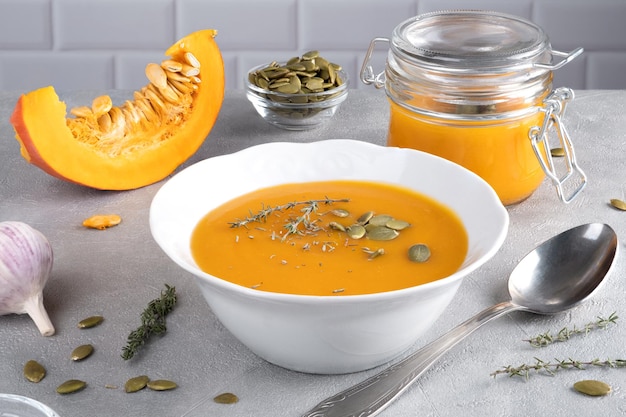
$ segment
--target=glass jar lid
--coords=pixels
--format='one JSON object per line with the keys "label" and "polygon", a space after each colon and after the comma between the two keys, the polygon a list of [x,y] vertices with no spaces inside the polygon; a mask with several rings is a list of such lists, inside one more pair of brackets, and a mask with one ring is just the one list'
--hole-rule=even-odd
{"label": "glass jar lid", "polygon": [[528,21],[518,17],[495,12],[463,10],[437,12],[420,15],[403,22],[394,29],[391,46],[404,56],[419,65],[438,68],[445,67],[451,71],[473,72],[507,70],[521,66],[532,67],[536,64],[549,63],[551,58],[549,38],[540,27]]}

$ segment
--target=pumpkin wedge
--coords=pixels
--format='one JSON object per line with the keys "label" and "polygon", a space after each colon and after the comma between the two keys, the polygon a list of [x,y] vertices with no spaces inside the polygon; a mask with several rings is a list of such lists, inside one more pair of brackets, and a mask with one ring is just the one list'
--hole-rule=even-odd
{"label": "pumpkin wedge", "polygon": [[10,119],[21,147],[21,154],[29,162],[51,175],[67,181],[98,189],[109,190],[128,190],[150,185],[163,179],[194,154],[206,139],[218,115],[224,96],[224,68],[221,53],[214,39],[216,30],[202,30],[186,36],[166,50],[168,58],[159,64],[148,64],[146,68],[148,84],[119,106],[114,106],[109,96],[96,97],[90,105],[72,108],[68,117],[65,103],[61,102],[52,85],[21,95]]}

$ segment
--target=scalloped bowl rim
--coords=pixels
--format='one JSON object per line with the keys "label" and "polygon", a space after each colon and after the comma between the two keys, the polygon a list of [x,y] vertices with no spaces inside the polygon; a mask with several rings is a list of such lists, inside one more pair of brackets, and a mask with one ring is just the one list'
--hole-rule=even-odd
{"label": "scalloped bowl rim", "polygon": [[[157,191],[150,207],[150,228],[154,239],[164,252],[178,265],[195,276],[216,286],[254,298],[299,303],[343,303],[358,301],[384,300],[427,290],[435,290],[459,280],[484,264],[499,250],[507,235],[509,222],[508,213],[495,192],[482,178],[463,167],[440,157],[417,150],[382,146],[352,139],[327,139],[308,143],[276,142],[260,144],[229,154],[212,157],[189,166],[172,177]],[[434,281],[406,288],[378,293],[336,296],[303,295],[261,291],[235,284],[202,271],[192,260],[188,246],[193,229],[201,217],[211,209],[243,193],[263,187],[289,182],[303,182],[324,180],[320,177],[302,181],[275,180],[269,183],[250,185],[247,190],[232,192],[229,198],[223,198],[208,207],[194,210],[196,214],[192,222],[188,216],[180,216],[181,211],[187,212],[190,204],[185,198],[198,199],[198,183],[202,178],[208,184],[215,174],[227,179],[229,174],[238,176],[242,169],[235,168],[225,172],[230,167],[245,166],[248,170],[253,162],[267,158],[267,154],[280,155],[301,155],[305,160],[313,154],[313,150],[318,151],[317,155],[345,150],[352,154],[373,156],[377,153],[393,154],[407,160],[427,162],[437,165],[457,179],[463,178],[474,187],[473,191],[479,193],[470,200],[462,199],[465,205],[478,202],[482,209],[490,208],[491,212],[482,214],[489,219],[492,228],[488,246],[476,257],[472,258],[472,234],[468,231],[470,247],[462,266],[451,275]],[[185,221],[187,233],[181,236],[177,231],[178,243],[187,246],[183,249],[172,242],[171,230],[180,230],[180,224],[171,220],[171,215]],[[403,182],[384,181],[373,178],[356,178],[343,174],[336,174],[327,179],[361,179],[407,186]],[[254,184],[258,176],[238,179],[245,181],[254,178],[249,184]],[[219,191],[226,193],[223,186]]]}

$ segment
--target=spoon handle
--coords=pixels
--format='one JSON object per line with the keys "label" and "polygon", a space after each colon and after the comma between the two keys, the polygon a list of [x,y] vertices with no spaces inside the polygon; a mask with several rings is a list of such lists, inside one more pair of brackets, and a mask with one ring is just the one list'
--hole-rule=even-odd
{"label": "spoon handle", "polygon": [[312,409],[303,415],[303,417],[358,417],[373,416],[379,413],[401,394],[420,376],[446,352],[466,337],[483,325],[493,319],[512,311],[523,308],[508,301],[488,308],[451,330],[426,346],[418,350],[399,362],[358,384],[324,400]]}

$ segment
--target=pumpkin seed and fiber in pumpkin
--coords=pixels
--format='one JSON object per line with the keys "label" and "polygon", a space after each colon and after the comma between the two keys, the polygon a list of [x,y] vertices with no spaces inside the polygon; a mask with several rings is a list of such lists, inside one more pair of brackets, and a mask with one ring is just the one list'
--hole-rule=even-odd
{"label": "pumpkin seed and fiber in pumpkin", "polygon": [[71,116],[67,118],[66,105],[60,100],[52,85],[21,95],[10,119],[21,147],[21,154],[29,162],[51,175],[67,181],[98,189],[113,190],[124,190],[142,187],[162,180],[195,153],[205,140],[217,118],[224,97],[224,70],[222,56],[214,39],[216,30],[201,30],[186,36],[166,50],[167,58],[159,64],[149,63],[145,70],[149,83],[121,105],[116,107],[109,96],[97,96],[89,106],[79,106],[70,110]]}

